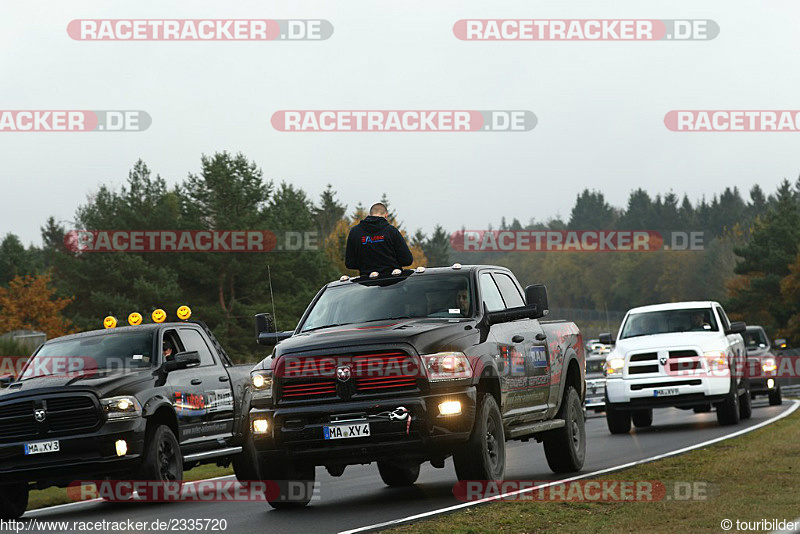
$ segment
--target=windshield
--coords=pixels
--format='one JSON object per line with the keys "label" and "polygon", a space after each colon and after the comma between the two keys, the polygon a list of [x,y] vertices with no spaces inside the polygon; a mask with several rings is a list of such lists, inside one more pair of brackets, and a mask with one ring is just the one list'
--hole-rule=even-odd
{"label": "windshield", "polygon": [[692,309],[683,309],[667,310],[630,314],[623,327],[620,337],[622,339],[649,335],[698,331],[718,331],[717,322],[711,308],[696,308]]}
{"label": "windshield", "polygon": [[749,330],[748,328],[743,335],[746,347],[750,349],[763,348],[767,346],[767,340],[763,330],[759,329]]}
{"label": "windshield", "polygon": [[301,332],[332,326],[398,318],[463,318],[472,316],[472,287],[469,276],[465,273],[458,274],[424,275],[411,275],[406,278],[347,284],[327,288],[315,304],[301,328]]}
{"label": "windshield", "polygon": [[28,363],[21,377],[22,379],[45,376],[60,375],[86,375],[102,370],[136,369],[147,368],[151,365],[153,349],[153,330],[133,332],[118,332],[53,342],[44,345]]}

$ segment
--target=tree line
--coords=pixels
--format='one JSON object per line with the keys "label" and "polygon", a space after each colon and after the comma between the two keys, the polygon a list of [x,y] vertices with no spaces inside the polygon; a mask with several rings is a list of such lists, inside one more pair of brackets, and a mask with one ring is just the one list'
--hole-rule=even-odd
{"label": "tree line", "polygon": [[[128,313],[138,311],[146,317],[156,308],[165,309],[174,319],[174,309],[185,304],[193,308],[193,316],[209,324],[234,357],[242,361],[264,357],[254,342],[253,314],[274,309],[279,329],[292,329],[320,286],[348,271],[344,265],[344,245],[349,229],[367,214],[362,204],[347,208],[330,185],[314,199],[299,186],[267,179],[256,163],[241,155],[224,152],[202,157],[200,171],[170,187],[141,160],[133,166],[122,188],[101,187],[76,209],[72,229],[48,217],[41,229],[42,245],[25,247],[16,235],[7,234],[0,243],[0,333],[17,328],[41,329],[53,336],[72,331],[98,328],[105,314],[115,315],[123,325]],[[736,188],[727,188],[709,201],[692,202],[671,192],[653,197],[642,189],[633,190],[624,209],[609,206],[601,192],[585,190],[578,195],[568,220],[528,221],[524,226],[518,217],[501,218],[500,229],[533,229],[703,231],[706,236],[704,250],[636,253],[538,252],[457,252],[450,246],[450,230],[437,225],[429,236],[420,230],[408,231],[386,197],[382,199],[390,208],[390,221],[404,232],[414,255],[414,265],[447,265],[453,262],[503,264],[516,272],[522,283],[544,282],[550,287],[552,307],[623,310],[635,305],[675,300],[721,299],[743,320],[764,324],[772,335],[787,335],[800,343],[800,255],[800,180],[793,185],[786,181],[770,196],[754,185],[746,201]],[[287,252],[80,252],[66,247],[64,238],[70,230],[260,230],[315,233],[315,247]]]}

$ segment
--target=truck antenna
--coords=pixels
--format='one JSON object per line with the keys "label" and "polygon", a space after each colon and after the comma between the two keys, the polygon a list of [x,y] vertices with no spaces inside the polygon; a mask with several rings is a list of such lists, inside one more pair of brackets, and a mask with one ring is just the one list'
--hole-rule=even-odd
{"label": "truck antenna", "polygon": [[278,335],[277,322],[275,310],[275,305],[272,285],[271,278],[271,270],[268,264],[268,277],[270,294],[272,307],[272,311],[273,323],[275,330],[275,335],[276,346],[278,342]]}

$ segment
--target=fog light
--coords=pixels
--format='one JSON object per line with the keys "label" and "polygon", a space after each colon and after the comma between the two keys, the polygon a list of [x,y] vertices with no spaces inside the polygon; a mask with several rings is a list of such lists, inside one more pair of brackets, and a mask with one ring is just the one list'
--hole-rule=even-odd
{"label": "fog light", "polygon": [[126,455],[128,449],[127,442],[124,440],[118,440],[115,442],[116,452],[117,456],[122,456]]}
{"label": "fog light", "polygon": [[440,415],[446,416],[455,415],[461,415],[461,405],[460,401],[445,401],[447,402],[440,403],[439,406]]}
{"label": "fog light", "polygon": [[775,383],[773,379],[768,379],[767,382],[767,386],[770,390],[771,389],[773,388]]}
{"label": "fog light", "polygon": [[262,419],[254,419],[252,425],[253,423],[253,429],[254,433],[261,434],[266,433],[268,429],[268,423],[267,419],[260,418]]}

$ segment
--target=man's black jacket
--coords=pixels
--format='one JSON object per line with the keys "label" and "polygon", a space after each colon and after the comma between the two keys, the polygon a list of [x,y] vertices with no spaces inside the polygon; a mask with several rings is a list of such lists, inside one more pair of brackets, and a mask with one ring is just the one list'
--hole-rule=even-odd
{"label": "man's black jacket", "polygon": [[413,264],[413,257],[401,233],[384,218],[376,216],[368,216],[351,230],[347,241],[345,262],[347,267],[351,269],[358,269],[361,275],[367,275],[374,271],[382,273]]}

